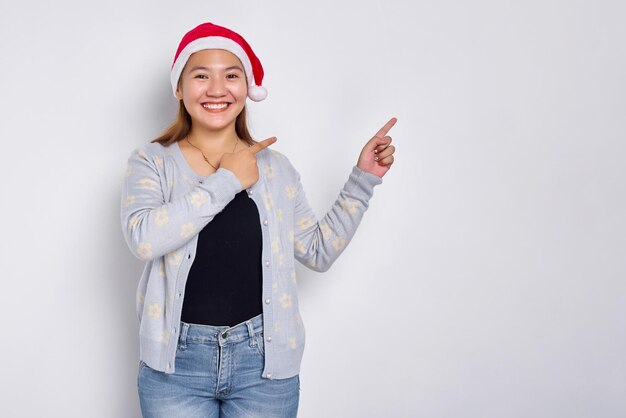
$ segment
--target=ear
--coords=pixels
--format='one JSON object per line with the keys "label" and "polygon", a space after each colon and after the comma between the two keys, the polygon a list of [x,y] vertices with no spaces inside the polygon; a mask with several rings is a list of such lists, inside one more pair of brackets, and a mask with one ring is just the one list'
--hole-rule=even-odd
{"label": "ear", "polygon": [[180,89],[177,89],[176,92],[176,96],[179,101],[183,100],[182,99],[182,92],[181,94]]}

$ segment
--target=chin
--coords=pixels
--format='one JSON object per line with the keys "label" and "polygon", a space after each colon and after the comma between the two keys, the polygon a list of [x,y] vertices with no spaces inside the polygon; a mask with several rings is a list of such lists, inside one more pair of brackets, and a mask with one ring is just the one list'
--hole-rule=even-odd
{"label": "chin", "polygon": [[230,121],[221,123],[200,123],[201,127],[202,125],[206,130],[215,131],[220,131],[224,130],[228,128],[232,125],[234,129],[235,120]]}

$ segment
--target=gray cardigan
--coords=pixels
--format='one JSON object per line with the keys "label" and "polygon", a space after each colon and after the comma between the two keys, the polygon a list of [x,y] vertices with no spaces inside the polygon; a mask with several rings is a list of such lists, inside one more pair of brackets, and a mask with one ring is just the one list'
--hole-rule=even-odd
{"label": "gray cardigan", "polygon": [[[166,147],[156,143],[149,143],[135,150],[129,158],[121,202],[121,220],[124,237],[132,253],[146,263],[137,289],[137,313],[140,323],[140,358],[151,368],[168,373],[173,373],[186,280],[195,256],[198,233],[242,188],[232,171],[221,168],[207,178],[196,174],[186,161],[177,143]],[[300,176],[284,155],[268,147],[256,154],[259,171],[259,181],[247,190],[257,206],[262,226],[263,320],[265,340],[265,367],[262,376],[269,379],[287,378],[298,374],[305,341],[304,327],[299,313],[294,259],[317,272],[327,270],[353,237],[371,198],[374,186],[383,180],[354,166],[334,205],[322,219],[318,220],[308,203],[300,182]]]}

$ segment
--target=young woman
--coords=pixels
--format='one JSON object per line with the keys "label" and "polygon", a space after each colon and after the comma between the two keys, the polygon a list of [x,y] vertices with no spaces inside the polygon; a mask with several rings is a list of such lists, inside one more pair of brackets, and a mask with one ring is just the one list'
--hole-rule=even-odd
{"label": "young woman", "polygon": [[124,235],[131,252],[146,263],[137,291],[137,312],[140,322],[140,359],[138,385],[141,408],[145,417],[295,417],[299,399],[299,370],[305,339],[303,324],[299,314],[294,259],[317,271],[327,270],[353,237],[374,190],[393,163],[395,150],[387,133],[395,123],[394,117],[366,143],[334,205],[320,221],[309,206],[296,171],[285,156],[270,148],[277,138],[254,142],[246,125],[246,98],[259,102],[267,96],[262,84],[263,67],[246,41],[234,31],[206,22],[188,32],[181,41],[171,70],[172,91],[179,101],[179,117],[162,136],[132,152],[122,193],[121,216]]}

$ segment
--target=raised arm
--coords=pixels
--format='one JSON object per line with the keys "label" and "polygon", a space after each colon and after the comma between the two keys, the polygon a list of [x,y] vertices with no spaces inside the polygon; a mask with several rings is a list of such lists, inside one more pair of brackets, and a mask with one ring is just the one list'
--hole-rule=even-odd
{"label": "raised arm", "polygon": [[367,173],[354,166],[348,179],[331,208],[320,221],[311,209],[301,185],[298,180],[297,192],[295,204],[294,247],[294,255],[296,259],[306,266],[316,271],[327,271],[352,239],[363,216],[369,205],[369,200],[373,194],[373,187],[383,182],[380,177]]}
{"label": "raised arm", "polygon": [[179,198],[167,202],[163,192],[167,182],[175,180],[164,178],[163,163],[161,157],[150,156],[140,150],[132,153],[128,161],[128,169],[121,196],[121,220],[124,237],[132,253],[141,260],[149,260],[162,256],[183,246],[222,210],[241,189],[240,183],[235,175],[229,170],[222,168],[194,187],[190,192]]}
{"label": "raised arm", "polygon": [[167,183],[177,180],[164,178],[163,163],[161,157],[149,156],[142,150],[135,151],[128,160],[128,170],[122,193],[121,212],[122,227],[127,244],[135,256],[143,260],[149,260],[164,255],[181,247],[191,239],[227,205],[238,192],[252,185],[258,181],[257,153],[276,142],[276,138],[272,137],[240,151],[224,155],[217,171],[198,184],[188,193],[182,197],[167,202],[163,190],[168,187]]}
{"label": "raised arm", "polygon": [[322,219],[318,221],[308,203],[298,177],[298,182],[295,206],[294,247],[295,257],[303,264],[316,271],[325,271],[330,267],[351,240],[367,208],[375,186],[382,183],[382,178],[390,168],[394,160],[395,147],[391,145],[391,137],[386,135],[396,122],[397,118],[391,118],[365,145],[360,153],[357,165],[353,168],[348,180],[340,192],[338,197],[332,207]]}

